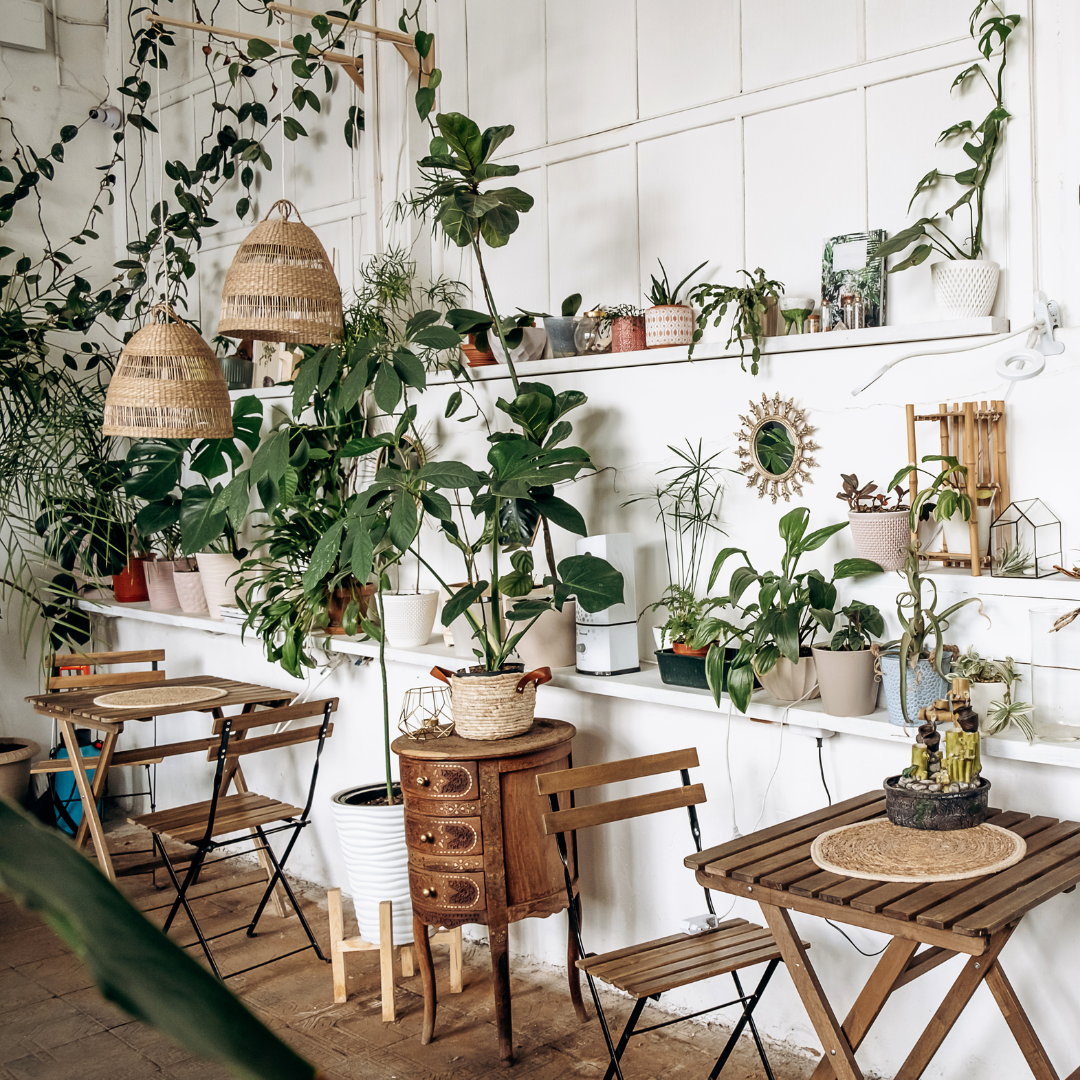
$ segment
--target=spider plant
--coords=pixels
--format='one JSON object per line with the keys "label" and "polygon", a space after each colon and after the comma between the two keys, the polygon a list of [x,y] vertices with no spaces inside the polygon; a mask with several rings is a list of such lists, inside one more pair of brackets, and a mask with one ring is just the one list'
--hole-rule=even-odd
{"label": "spider plant", "polygon": [[1035,734],[1032,718],[1033,706],[1027,702],[1007,700],[993,702],[989,707],[986,726],[987,733],[993,735],[1005,730],[1010,724],[1014,724],[1025,736],[1029,744],[1033,742]]}

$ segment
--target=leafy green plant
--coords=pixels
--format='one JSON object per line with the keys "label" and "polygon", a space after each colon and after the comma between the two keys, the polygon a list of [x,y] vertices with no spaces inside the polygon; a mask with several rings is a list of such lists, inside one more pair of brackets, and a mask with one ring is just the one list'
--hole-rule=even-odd
{"label": "leafy green plant", "polygon": [[[922,263],[935,251],[949,259],[979,259],[983,254],[985,193],[995,156],[1001,144],[1010,115],[1004,106],[1004,79],[1009,39],[1022,20],[1020,15],[1006,15],[994,0],[979,0],[969,18],[969,33],[988,65],[997,64],[989,76],[981,62],[972,63],[956,76],[950,89],[963,88],[972,80],[982,79],[993,96],[993,107],[976,127],[970,119],[959,122],[940,132],[937,145],[947,144],[956,139],[964,139],[963,150],[972,163],[970,167],[954,174],[943,173],[935,168],[920,179],[908,207],[908,212],[920,194],[936,188],[940,181],[950,179],[962,188],[960,196],[944,211],[951,223],[957,210],[968,207],[968,236],[958,245],[948,234],[939,215],[921,218],[913,225],[880,244],[873,254],[883,258],[914,247],[905,259],[889,270],[894,273]],[[980,17],[988,7],[995,13],[981,22]]]}
{"label": "leafy green plant", "polygon": [[[767,674],[782,657],[795,664],[808,652],[818,628],[832,631],[837,594],[835,581],[883,572],[879,564],[862,558],[846,559],[835,564],[829,580],[818,570],[796,572],[801,556],[823,546],[828,539],[848,526],[845,521],[807,533],[809,509],[798,507],[784,515],[777,526],[785,546],[780,572],[757,572],[744,549],[727,547],[716,556],[709,579],[710,591],[727,560],[738,554],[744,562],[732,572],[725,602],[736,609],[749,588],[757,586],[756,600],[739,609],[745,625],[737,626],[717,618],[713,629],[706,620],[700,633],[712,632],[714,637],[740,638],[741,645],[731,664],[727,682],[728,693],[739,711],[747,711],[755,675]],[[718,705],[720,701],[722,666],[706,664],[706,673]]]}
{"label": "leafy green plant", "polygon": [[1002,576],[1024,576],[1035,569],[1034,552],[1019,542],[1012,545],[1006,544],[994,554],[994,567],[997,573]]}
{"label": "leafy green plant", "polygon": [[[575,293],[567,296],[562,302],[560,309],[561,318],[569,318],[576,316],[582,302],[582,297],[580,293]],[[522,314],[534,319],[544,319],[555,318],[549,313],[527,311],[518,307]]]}
{"label": "leafy green plant", "polygon": [[1029,744],[1034,740],[1035,732],[1032,720],[1033,706],[1027,702],[1015,701],[1008,697],[1004,700],[992,702],[988,710],[986,729],[988,734],[997,734],[1013,724],[1024,734]]}
{"label": "leafy green plant", "polygon": [[689,279],[707,264],[707,259],[692,270],[673,288],[669,284],[667,272],[660,260],[658,260],[663,277],[659,279],[654,275],[650,275],[651,285],[647,297],[653,306],[675,306],[679,304],[679,296],[683,287]]}
{"label": "leafy green plant", "polygon": [[861,651],[870,647],[874,638],[883,636],[885,632],[884,618],[877,607],[857,600],[841,608],[840,614],[846,619],[845,625],[836,631],[830,640],[830,651]]}
{"label": "leafy green plant", "polygon": [[842,490],[837,494],[837,498],[848,503],[849,509],[856,513],[880,513],[909,509],[903,502],[904,492],[898,483],[892,488],[896,501],[896,506],[889,507],[889,497],[887,493],[877,492],[877,484],[872,482],[860,486],[857,474],[841,474],[842,482]]}
{"label": "leafy green plant", "polygon": [[782,282],[766,278],[762,267],[757,267],[753,275],[745,270],[739,271],[747,278],[747,283],[741,286],[702,283],[690,292],[689,301],[701,309],[688,355],[692,358],[694,348],[712,319],[714,327],[719,327],[730,307],[733,312],[726,348],[730,348],[736,340],[740,344],[740,365],[745,372],[746,340],[752,341],[751,372],[755,376],[759,373],[760,347],[764,334],[764,320],[770,300],[776,302],[785,289]]}
{"label": "leafy green plant", "polygon": [[1010,685],[1019,678],[1015,670],[1013,658],[1008,656],[1004,662],[982,658],[972,645],[967,650],[959,654],[953,661],[950,668],[951,675],[967,679],[972,682],[985,683],[1001,682]]}
{"label": "leafy green plant", "polygon": [[[910,463],[897,472],[890,482],[889,489],[898,488],[901,482],[913,472],[932,478],[930,485],[918,490],[910,508],[910,520],[913,531],[918,528],[918,523],[931,517],[935,521],[940,523],[948,521],[958,512],[964,521],[970,521],[974,511],[971,498],[966,487],[967,467],[960,464],[956,457],[945,455],[926,455],[921,460],[924,464],[937,461],[942,463],[942,468],[936,474],[927,470],[919,469],[915,463]],[[994,493],[987,489],[977,489],[977,497],[988,498]]]}

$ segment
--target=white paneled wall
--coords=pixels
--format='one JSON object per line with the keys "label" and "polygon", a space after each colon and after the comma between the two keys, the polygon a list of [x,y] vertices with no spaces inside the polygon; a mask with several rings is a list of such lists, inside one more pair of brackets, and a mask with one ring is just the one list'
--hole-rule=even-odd
{"label": "white paneled wall", "polygon": [[858,22],[860,0],[817,0],[813,3],[805,3],[800,0],[750,0],[742,3],[742,90],[747,91],[788,82],[857,63],[860,58],[861,44]]}

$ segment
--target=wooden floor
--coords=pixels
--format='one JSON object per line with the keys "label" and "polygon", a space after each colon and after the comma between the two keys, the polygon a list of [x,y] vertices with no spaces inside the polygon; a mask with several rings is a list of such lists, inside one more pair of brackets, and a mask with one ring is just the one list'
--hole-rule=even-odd
{"label": "wooden floor", "polygon": [[[381,1023],[377,953],[354,954],[349,957],[349,1002],[334,1005],[330,969],[309,952],[230,981],[230,985],[259,1017],[324,1072],[324,1080],[477,1080],[488,1077],[552,1080],[565,1077],[602,1078],[606,1061],[596,1019],[582,1025],[576,1020],[561,972],[517,960],[512,976],[515,1064],[511,1071],[500,1064],[492,1015],[488,954],[484,946],[466,944],[463,995],[448,995],[445,949],[435,948],[440,1001],[436,1040],[424,1048],[419,1041],[422,1013],[420,978],[398,979],[396,1024]],[[196,1061],[157,1033],[133,1021],[102,1000],[78,962],[44,924],[0,893],[0,1080],[224,1080],[229,1075],[218,1066]],[[724,1041],[723,1029],[690,1022],[636,1039],[624,1059],[625,1080],[705,1078]],[[238,935],[219,951],[226,970],[262,958],[262,954],[297,946],[296,921],[266,917],[256,941]],[[253,889],[239,889],[210,901],[209,932],[237,924],[236,911],[251,900]],[[744,1038],[721,1080],[763,1080],[764,1074],[748,1039]],[[804,1080],[811,1070],[807,1059],[770,1046],[776,1080]],[[324,893],[306,889],[304,907],[321,941],[328,942]],[[146,875],[121,882],[134,901],[145,909],[161,902]],[[143,843],[125,830],[109,834],[119,867],[133,858],[123,853]],[[604,1006],[620,1026],[628,1009],[626,1000],[613,997]]]}

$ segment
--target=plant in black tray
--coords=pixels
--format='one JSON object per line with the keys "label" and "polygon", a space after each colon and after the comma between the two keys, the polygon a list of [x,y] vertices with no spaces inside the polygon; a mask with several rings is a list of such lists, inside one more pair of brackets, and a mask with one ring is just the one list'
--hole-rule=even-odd
{"label": "plant in black tray", "polygon": [[826,714],[842,716],[862,716],[873,712],[876,705],[877,687],[875,672],[878,651],[872,640],[885,634],[884,618],[876,607],[857,600],[853,600],[839,611],[844,621],[835,631],[828,642],[813,646],[819,689]]}
{"label": "plant in black tray", "polygon": [[[714,562],[709,582],[710,591],[727,560],[738,554],[744,562],[732,572],[725,601],[739,610],[745,625],[738,627],[724,623],[721,627],[742,640],[728,676],[729,693],[736,707],[745,712],[748,706],[755,673],[767,691],[783,700],[799,700],[811,695],[816,681],[811,646],[818,629],[832,630],[837,596],[835,581],[881,572],[879,564],[860,558],[837,561],[828,580],[819,570],[796,572],[802,555],[822,547],[829,538],[848,526],[845,521],[807,533],[809,509],[799,507],[780,518],[779,533],[785,545],[780,572],[757,572],[744,549],[729,547],[721,551]],[[758,587],[754,601],[739,608],[740,601],[752,586]],[[709,681],[719,704],[719,685]]]}

